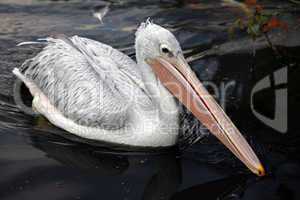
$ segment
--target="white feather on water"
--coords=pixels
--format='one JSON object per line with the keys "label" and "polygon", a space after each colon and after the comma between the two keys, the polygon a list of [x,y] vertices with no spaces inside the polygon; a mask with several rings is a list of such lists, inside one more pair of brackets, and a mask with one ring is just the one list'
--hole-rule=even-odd
{"label": "white feather on water", "polygon": [[93,16],[98,19],[99,19],[100,23],[103,24],[103,20],[104,16],[108,13],[109,9],[109,4],[104,7],[105,8],[100,9],[93,13]]}

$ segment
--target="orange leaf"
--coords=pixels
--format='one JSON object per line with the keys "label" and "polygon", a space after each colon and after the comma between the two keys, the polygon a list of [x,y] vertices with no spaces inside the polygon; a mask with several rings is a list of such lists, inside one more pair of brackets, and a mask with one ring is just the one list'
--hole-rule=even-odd
{"label": "orange leaf", "polygon": [[288,27],[287,23],[283,22],[279,20],[275,17],[272,17],[262,28],[263,32],[267,32],[275,28],[281,28],[286,31],[288,31]]}
{"label": "orange leaf", "polygon": [[268,21],[267,26],[269,26],[271,28],[275,28],[280,27],[281,22],[275,17],[273,17]]}

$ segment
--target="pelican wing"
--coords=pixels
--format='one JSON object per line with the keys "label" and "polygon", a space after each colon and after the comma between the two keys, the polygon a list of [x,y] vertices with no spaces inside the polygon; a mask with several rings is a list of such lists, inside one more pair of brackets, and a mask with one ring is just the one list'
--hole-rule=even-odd
{"label": "pelican wing", "polygon": [[33,81],[49,99],[52,104],[66,117],[81,125],[92,127],[100,127],[110,129],[120,128],[124,126],[127,118],[128,112],[127,110],[130,106],[130,102],[127,97],[133,94],[128,94],[129,91],[143,90],[143,83],[141,80],[141,75],[134,61],[124,54],[109,46],[92,40],[75,36],[69,38],[60,36],[55,38],[49,38],[45,39],[46,45],[44,49],[37,55],[33,58],[26,61],[22,66],[23,72],[25,76]]}

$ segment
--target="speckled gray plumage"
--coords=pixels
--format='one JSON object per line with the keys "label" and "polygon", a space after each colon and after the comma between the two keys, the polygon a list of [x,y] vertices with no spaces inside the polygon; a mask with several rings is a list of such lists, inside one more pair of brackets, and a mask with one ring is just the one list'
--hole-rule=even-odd
{"label": "speckled gray plumage", "polygon": [[110,129],[115,129],[124,126],[128,115],[128,104],[133,103],[129,101],[130,97],[125,92],[130,91],[132,93],[145,95],[143,89],[144,88],[140,72],[139,72],[135,62],[127,56],[109,46],[93,40],[76,36],[68,38],[64,38],[64,36],[58,36],[55,38],[49,38],[45,39],[46,45],[42,51],[33,58],[26,61],[21,68],[25,69],[25,76],[34,81],[37,85],[49,99],[52,104],[66,117],[81,125],[85,125],[91,127],[100,127]]}

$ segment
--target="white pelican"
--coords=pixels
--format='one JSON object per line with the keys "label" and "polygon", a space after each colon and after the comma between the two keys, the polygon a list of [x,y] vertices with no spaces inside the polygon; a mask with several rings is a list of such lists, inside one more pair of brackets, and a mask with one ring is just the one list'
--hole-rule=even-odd
{"label": "white pelican", "polygon": [[42,43],[46,44],[45,48],[33,58],[25,61],[20,70],[16,68],[12,71],[18,78],[22,80],[29,89],[33,97],[33,108],[39,113],[43,115],[53,124],[71,133],[84,138],[120,144],[143,147],[154,147],[171,146],[177,143],[178,131],[178,106],[174,98],[176,97],[225,145],[254,173],[261,176],[265,174],[263,166],[247,142],[210,94],[206,90],[191,69],[185,60],[180,46],[173,34],[164,28],[148,21],[141,24],[136,33],[135,47],[137,63],[127,56],[108,45],[89,39],[77,36],[69,37],[63,36],[49,37],[38,42],[27,42],[20,44]]}

